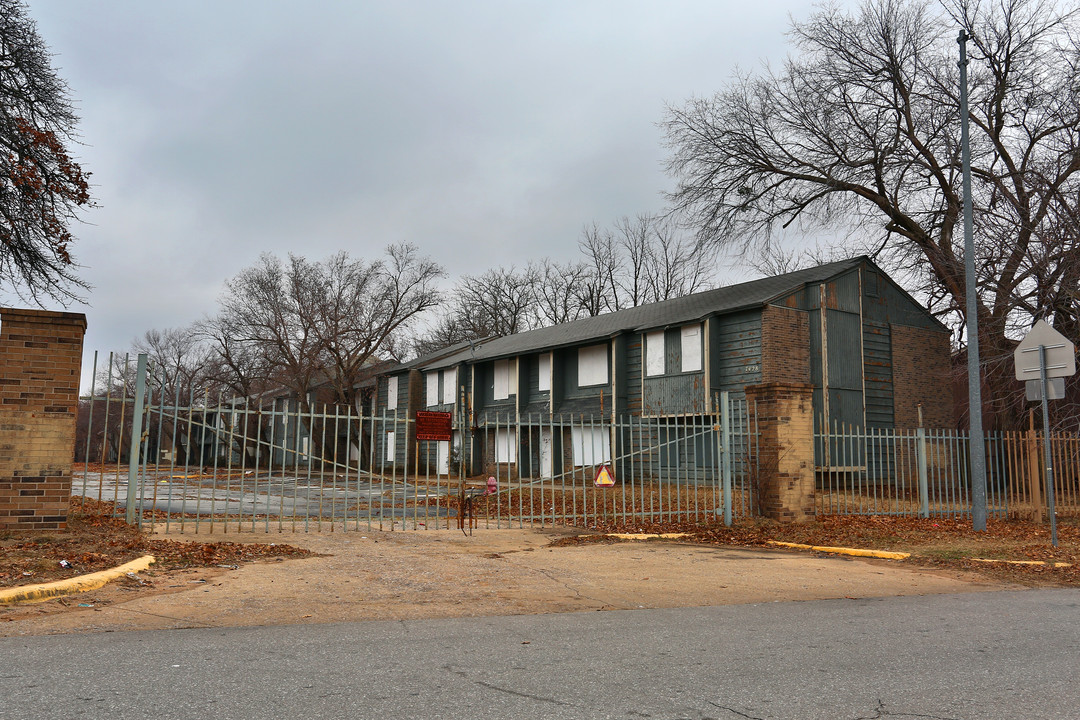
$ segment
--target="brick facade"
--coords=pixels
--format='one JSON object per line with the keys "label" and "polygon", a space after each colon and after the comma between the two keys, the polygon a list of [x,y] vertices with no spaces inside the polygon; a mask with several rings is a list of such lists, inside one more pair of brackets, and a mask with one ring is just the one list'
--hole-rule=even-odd
{"label": "brick facade", "polygon": [[918,428],[918,405],[922,403],[923,425],[929,428],[954,428],[956,423],[952,395],[950,334],[946,332],[893,324],[891,330],[895,428]]}
{"label": "brick facade", "polygon": [[751,425],[756,422],[759,432],[757,473],[753,480],[760,512],[767,517],[788,522],[804,522],[815,516],[815,478],[813,432],[813,386],[808,383],[766,383],[747,387],[746,392],[752,414]]}
{"label": "brick facade", "polygon": [[801,310],[779,306],[770,306],[763,307],[761,334],[761,370],[763,383],[810,383],[810,347],[809,314]]}
{"label": "brick facade", "polygon": [[25,529],[61,529],[66,527],[74,449],[83,338],[86,326],[85,316],[81,314],[2,308],[0,312],[0,530]]}

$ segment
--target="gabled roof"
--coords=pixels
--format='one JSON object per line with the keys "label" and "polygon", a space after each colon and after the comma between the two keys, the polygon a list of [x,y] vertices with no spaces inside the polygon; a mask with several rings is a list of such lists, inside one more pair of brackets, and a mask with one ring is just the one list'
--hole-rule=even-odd
{"label": "gabled roof", "polygon": [[606,339],[623,332],[656,329],[693,322],[711,315],[729,313],[760,306],[808,285],[823,282],[853,269],[865,262],[870,263],[869,258],[861,256],[788,273],[737,284],[656,303],[648,304],[490,340],[454,356],[428,360],[423,367],[432,369],[449,366],[470,358],[478,360],[498,358]]}
{"label": "gabled roof", "polygon": [[380,374],[391,375],[415,368],[424,368],[433,364],[437,367],[449,367],[460,361],[453,359],[463,355],[466,357],[470,357],[470,350],[491,339],[486,338],[481,340],[465,341],[448,346],[408,361],[391,366],[383,370]]}

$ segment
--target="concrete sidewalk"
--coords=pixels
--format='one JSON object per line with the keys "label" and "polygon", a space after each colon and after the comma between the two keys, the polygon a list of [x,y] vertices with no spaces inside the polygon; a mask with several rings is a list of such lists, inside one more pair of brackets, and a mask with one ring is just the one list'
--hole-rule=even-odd
{"label": "concrete sidewalk", "polygon": [[[812,556],[805,553],[706,546],[669,541],[656,541],[550,548],[549,543],[568,532],[545,530],[477,530],[470,538],[457,531],[310,533],[222,533],[219,526],[214,534],[199,532],[197,539],[284,543],[307,548],[323,556],[255,563],[233,570],[218,568],[163,572],[152,568],[141,575],[152,587],[114,584],[89,593],[31,606],[0,609],[0,636],[151,629],[549,613],[597,610],[701,606],[834,598],[931,594],[1002,589],[969,575],[920,570],[900,562]],[[196,535],[172,533],[170,539],[195,539]]]}

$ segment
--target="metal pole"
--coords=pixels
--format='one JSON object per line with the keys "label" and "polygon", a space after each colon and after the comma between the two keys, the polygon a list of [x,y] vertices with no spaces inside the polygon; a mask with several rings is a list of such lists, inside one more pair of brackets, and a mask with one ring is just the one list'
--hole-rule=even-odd
{"label": "metal pole", "polygon": [[132,420],[133,424],[129,454],[129,466],[125,518],[127,524],[134,524],[136,519],[135,514],[135,505],[139,464],[143,434],[143,411],[148,355],[144,353],[138,354],[137,367],[136,393]]}
{"label": "metal pole", "polygon": [[971,189],[971,170],[968,123],[967,70],[966,42],[969,36],[961,29],[958,38],[960,53],[961,142],[962,152],[964,229],[965,247],[965,290],[968,349],[969,431],[969,452],[973,529],[977,531],[985,531],[987,518],[985,457],[982,418],[981,383],[977,311],[978,307],[976,277],[975,273]]}
{"label": "metal pole", "polygon": [[1050,441],[1050,428],[1048,410],[1048,383],[1045,354],[1046,349],[1044,345],[1039,345],[1041,392],[1042,398],[1041,402],[1044,427],[1044,457],[1046,472],[1046,489],[1051,528],[1051,540],[1053,548],[1058,546],[1056,522],[1055,499],[1052,455]]}

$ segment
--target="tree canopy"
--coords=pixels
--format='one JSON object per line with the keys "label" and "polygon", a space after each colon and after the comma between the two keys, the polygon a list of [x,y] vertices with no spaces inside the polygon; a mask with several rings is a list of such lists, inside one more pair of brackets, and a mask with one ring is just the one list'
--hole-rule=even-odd
{"label": "tree canopy", "polygon": [[678,210],[686,213],[702,241],[752,254],[775,242],[779,228],[840,231],[849,249],[870,254],[917,289],[932,310],[961,330],[965,321],[958,52],[957,37],[961,28],[968,33],[971,147],[980,342],[990,374],[1004,378],[1013,340],[1039,317],[1075,337],[1080,325],[1080,35],[1077,9],[1062,10],[1050,0],[1003,0],[999,2],[866,0],[853,12],[827,5],[791,28],[796,53],[777,68],[737,76],[712,97],[693,99],[668,111],[664,124],[670,151],[669,169],[679,183],[671,198]]}
{"label": "tree canopy", "polygon": [[74,262],[70,247],[74,239],[69,228],[79,208],[91,205],[88,175],[72,158],[66,146],[75,141],[76,118],[66,85],[53,68],[49,53],[20,0],[0,0],[0,285],[39,304],[47,297],[63,302],[75,299],[75,293],[86,286],[73,274]]}

